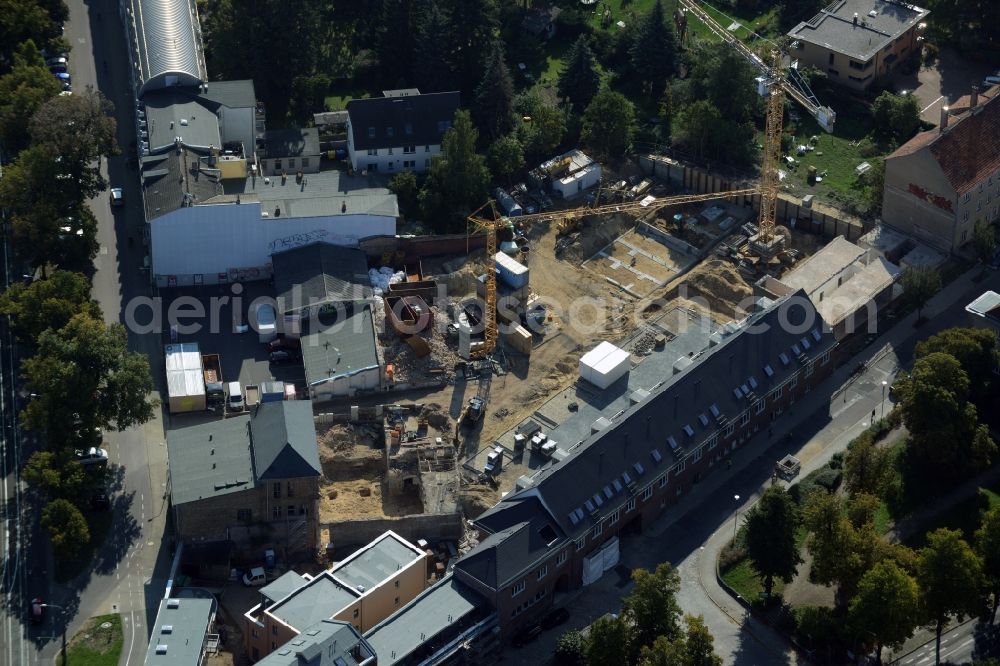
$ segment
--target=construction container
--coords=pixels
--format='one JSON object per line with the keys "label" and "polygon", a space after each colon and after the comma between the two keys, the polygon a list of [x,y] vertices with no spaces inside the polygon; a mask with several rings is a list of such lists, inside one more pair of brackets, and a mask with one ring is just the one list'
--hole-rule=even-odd
{"label": "construction container", "polygon": [[522,326],[518,326],[503,333],[502,337],[505,343],[517,351],[526,355],[530,355],[533,344],[533,338],[531,332]]}
{"label": "construction container", "polygon": [[178,343],[165,346],[165,361],[168,396],[168,406],[170,413],[179,413],[205,410],[207,406],[204,371],[202,357],[197,343]]}
{"label": "construction container", "polygon": [[529,282],[529,272],[527,267],[502,252],[498,252],[495,257],[496,268],[499,278],[506,284],[514,289],[520,289],[526,287]]}
{"label": "construction container", "polygon": [[261,398],[261,402],[275,402],[284,400],[285,394],[284,382],[280,381],[265,381],[260,384]]}
{"label": "construction container", "polygon": [[580,377],[586,380],[601,389],[605,389],[629,372],[631,365],[629,352],[619,348],[609,342],[605,341],[583,356],[579,361]]}
{"label": "construction container", "polygon": [[504,215],[511,217],[519,216],[523,214],[523,209],[514,198],[500,188],[497,188],[494,192],[496,200]]}
{"label": "construction container", "polygon": [[412,335],[420,332],[433,325],[433,317],[429,307],[420,296],[405,296],[401,297],[389,296],[384,299],[385,314],[393,329],[403,335]]}

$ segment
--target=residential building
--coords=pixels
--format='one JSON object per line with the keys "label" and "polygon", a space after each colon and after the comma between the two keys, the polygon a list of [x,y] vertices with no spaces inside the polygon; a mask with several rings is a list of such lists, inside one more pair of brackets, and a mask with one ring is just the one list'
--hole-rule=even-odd
{"label": "residential building", "polygon": [[376,666],[377,660],[373,649],[351,624],[327,619],[316,623],[299,635],[257,663],[264,666]]}
{"label": "residential building", "polygon": [[980,221],[995,223],[1000,215],[1000,104],[997,85],[984,92],[973,91],[942,111],[940,127],[918,134],[886,158],[882,216],[885,223],[940,251],[948,253],[958,251],[972,241],[975,222]]}
{"label": "residential building", "polygon": [[774,298],[790,294],[800,289],[804,290],[823,319],[828,324],[837,340],[857,332],[875,332],[866,326],[874,327],[877,323],[878,308],[886,306],[893,298],[896,281],[902,272],[901,268],[873,250],[862,248],[838,235],[813,255],[802,261],[780,278],[766,276],[755,282],[755,294]]}
{"label": "residential building", "polygon": [[[592,583],[619,561],[619,535],[628,530],[641,531],[735,449],[746,444],[833,370],[831,355],[837,343],[804,290],[776,300],[760,299],[754,314],[707,334],[698,329],[677,337],[692,350],[679,357],[677,347],[649,365],[649,357],[593,399],[600,409],[581,403],[576,413],[547,434],[549,441],[561,442],[550,464],[529,477],[520,478],[516,489],[474,521],[482,541],[454,565],[454,577],[486,598],[496,614],[503,637],[550,609],[554,595]],[[577,394],[586,396],[582,382],[577,384]]]}
{"label": "residential building", "polygon": [[347,104],[347,146],[350,163],[355,171],[389,173],[408,170],[420,172],[430,167],[431,160],[440,153],[443,136],[451,126],[460,102],[459,91],[422,94],[416,89],[383,91],[383,97],[351,100]]}
{"label": "residential building", "polygon": [[260,590],[260,602],[244,614],[244,632],[247,652],[254,661],[268,655],[322,621],[331,619],[348,623],[359,632],[364,633],[403,607],[425,589],[427,578],[427,554],[392,531],[387,532],[343,561],[315,576],[290,571]]}
{"label": "residential building", "polygon": [[265,132],[263,138],[258,145],[258,157],[263,175],[270,176],[301,173],[305,174],[318,172],[320,168],[321,153],[318,128],[269,130]]}
{"label": "residential building", "polygon": [[167,435],[170,500],[177,537],[191,543],[230,542],[241,553],[253,546],[254,553],[262,552],[261,541],[286,554],[314,551],[317,543],[318,483],[321,473],[311,401],[299,400],[261,403],[250,413],[207,423],[170,430]]}
{"label": "residential building", "polygon": [[167,598],[160,601],[155,623],[151,629],[148,647],[145,660],[145,666],[201,666],[205,663],[206,653],[217,648],[219,638],[215,631],[215,619],[217,611],[217,605],[211,595],[206,594],[205,598],[186,596],[182,598]]}
{"label": "residential building", "polygon": [[811,18],[800,23],[786,34],[794,40],[789,51],[792,58],[797,59],[799,67],[814,67],[824,72],[832,82],[858,90],[868,89],[875,81],[891,74],[906,59],[919,57],[923,21],[930,12],[915,5],[891,0],[836,0]]}
{"label": "residential building", "polygon": [[317,401],[328,400],[336,396],[354,395],[360,391],[379,390],[382,386],[384,365],[379,355],[375,337],[374,322],[370,302],[358,303],[344,303],[327,317],[321,316],[304,324],[301,345],[306,382],[311,400]]}

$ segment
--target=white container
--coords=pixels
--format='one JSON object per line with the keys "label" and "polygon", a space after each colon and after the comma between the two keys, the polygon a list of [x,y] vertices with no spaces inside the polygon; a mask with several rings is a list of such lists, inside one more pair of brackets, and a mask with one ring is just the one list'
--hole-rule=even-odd
{"label": "white container", "polygon": [[630,353],[610,343],[605,341],[582,357],[579,364],[581,378],[586,380],[601,389],[605,389],[630,371]]}
{"label": "white container", "polygon": [[170,413],[178,413],[204,410],[206,406],[206,393],[202,357],[197,343],[179,343],[165,346],[165,364],[168,395],[168,405]]}
{"label": "white container", "polygon": [[528,285],[529,279],[529,272],[528,268],[502,252],[498,252],[495,256],[496,268],[499,278],[505,283],[514,289],[520,289]]}

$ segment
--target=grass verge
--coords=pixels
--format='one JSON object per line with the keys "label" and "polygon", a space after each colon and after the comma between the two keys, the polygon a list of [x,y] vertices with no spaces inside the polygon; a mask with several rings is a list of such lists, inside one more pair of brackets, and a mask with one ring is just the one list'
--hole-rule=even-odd
{"label": "grass verge", "polygon": [[67,647],[67,653],[55,662],[60,666],[70,665],[75,666],[117,666],[123,646],[123,635],[121,617],[117,613],[91,618],[87,625],[70,640]]}

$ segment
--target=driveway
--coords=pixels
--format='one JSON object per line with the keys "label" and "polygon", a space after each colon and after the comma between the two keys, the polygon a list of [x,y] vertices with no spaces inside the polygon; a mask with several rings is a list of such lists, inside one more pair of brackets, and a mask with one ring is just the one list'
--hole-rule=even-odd
{"label": "driveway", "polygon": [[971,61],[957,53],[953,48],[942,48],[937,61],[930,66],[922,66],[916,74],[896,75],[892,86],[895,91],[910,91],[918,98],[922,120],[938,125],[940,118],[941,106],[953,103],[960,97],[970,93],[972,85],[981,83],[985,76],[989,75],[995,71],[996,65]]}

